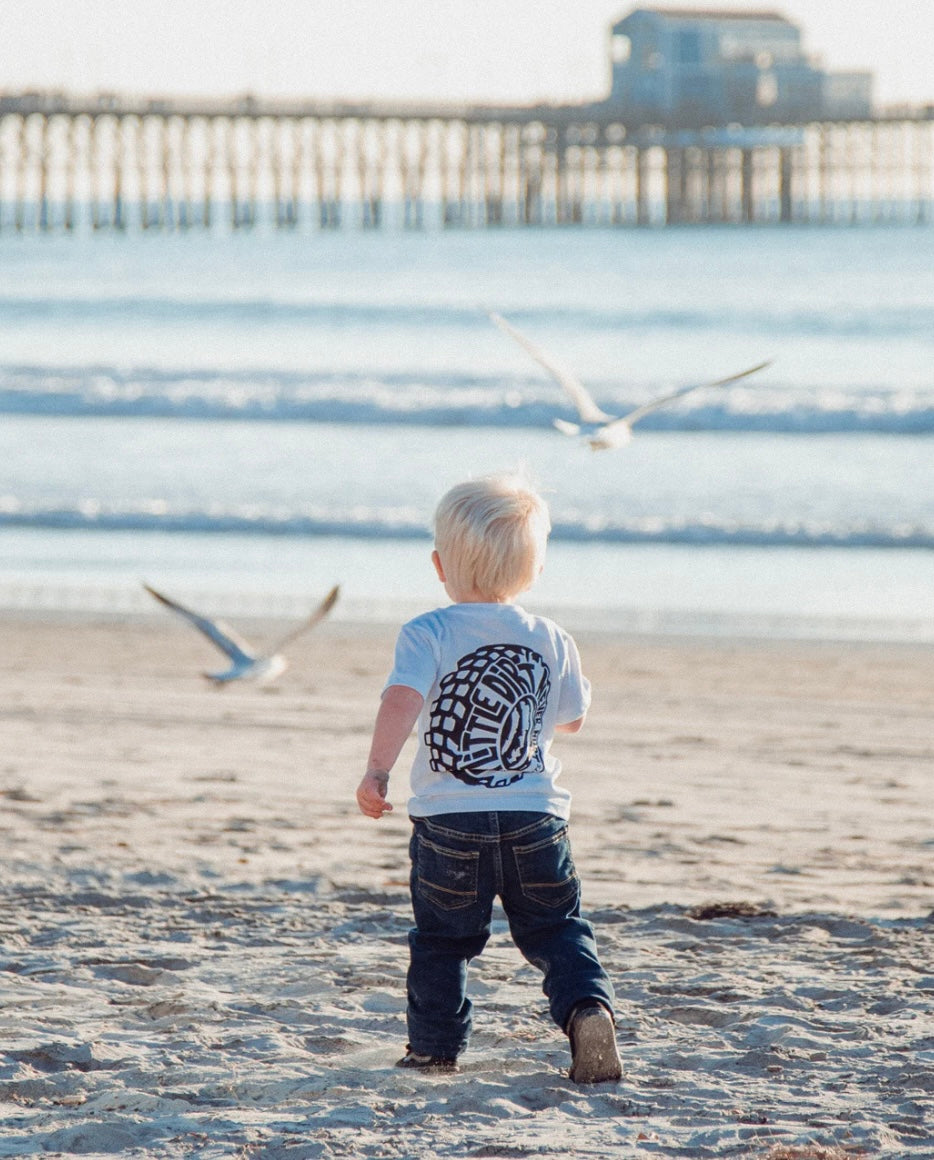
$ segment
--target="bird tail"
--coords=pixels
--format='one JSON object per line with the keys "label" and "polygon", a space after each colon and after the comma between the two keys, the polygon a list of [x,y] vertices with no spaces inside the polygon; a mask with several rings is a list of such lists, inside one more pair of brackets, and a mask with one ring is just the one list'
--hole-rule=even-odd
{"label": "bird tail", "polygon": [[580,434],[581,429],[580,425],[558,418],[554,418],[553,423],[554,427],[563,434],[569,436],[575,436]]}

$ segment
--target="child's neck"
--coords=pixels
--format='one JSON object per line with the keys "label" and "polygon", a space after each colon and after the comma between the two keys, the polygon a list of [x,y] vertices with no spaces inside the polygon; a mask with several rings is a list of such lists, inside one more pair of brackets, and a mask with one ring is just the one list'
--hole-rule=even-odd
{"label": "child's neck", "polygon": [[448,591],[453,602],[458,604],[462,603],[467,604],[475,603],[508,605],[514,602],[518,594],[509,595],[502,597],[472,591],[465,593]]}

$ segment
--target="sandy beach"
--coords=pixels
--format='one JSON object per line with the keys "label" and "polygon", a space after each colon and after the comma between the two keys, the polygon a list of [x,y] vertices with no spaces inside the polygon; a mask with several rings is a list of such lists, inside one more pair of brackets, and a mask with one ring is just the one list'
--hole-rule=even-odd
{"label": "sandy beach", "polygon": [[[514,950],[502,921],[471,973],[477,1031],[459,1076],[424,1077],[393,1068],[404,1044],[404,979],[408,925],[405,761],[390,785],[397,812],[378,824],[359,815],[353,797],[396,630],[335,619],[294,646],[292,667],[271,690],[245,684],[215,692],[197,674],[217,659],[208,644],[170,617],[45,617],[13,612],[0,617],[2,1013],[0,1156],[71,1154],[170,1157],[521,1157],[530,1155],[813,1158],[934,1157],[934,648],[920,645],[577,635],[596,696],[585,731],[558,742],[573,800],[572,840],[603,957],[618,990],[622,1083],[578,1088],[567,1079],[568,1045],[549,1021],[537,974]],[[243,625],[272,638],[281,625]]]}

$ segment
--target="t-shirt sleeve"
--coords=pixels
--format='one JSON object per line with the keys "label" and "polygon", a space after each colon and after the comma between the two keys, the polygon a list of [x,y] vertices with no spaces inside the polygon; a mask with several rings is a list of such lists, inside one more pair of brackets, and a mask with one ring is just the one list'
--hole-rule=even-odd
{"label": "t-shirt sleeve", "polygon": [[591,686],[589,680],[583,675],[579,653],[575,642],[571,637],[565,636],[564,641],[566,650],[560,690],[556,724],[566,724],[577,720],[586,714],[591,702]]}
{"label": "t-shirt sleeve", "polygon": [[414,689],[426,699],[434,683],[439,668],[439,651],[436,639],[424,626],[410,622],[402,626],[396,644],[393,667],[385,684],[383,691],[393,685],[401,685]]}

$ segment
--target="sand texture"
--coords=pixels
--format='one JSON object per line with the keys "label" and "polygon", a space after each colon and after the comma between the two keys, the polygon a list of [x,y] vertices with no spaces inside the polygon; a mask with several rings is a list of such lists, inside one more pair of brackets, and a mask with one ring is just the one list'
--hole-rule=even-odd
{"label": "sand texture", "polygon": [[393,629],[332,621],[294,646],[292,668],[271,691],[244,684],[215,692],[197,674],[217,657],[187,626],[163,616],[126,620],[39,619],[20,614],[0,618],[0,824],[2,828],[0,1156],[71,1154],[170,1157],[709,1157],[934,1157],[934,657],[931,646],[578,637],[596,699],[584,733],[558,742],[573,800],[572,843],[604,960],[618,990],[623,1081],[578,1088],[567,1079],[567,1042],[549,1022],[537,972],[515,952],[502,923],[470,974],[477,1030],[460,1075],[428,1077],[393,1068],[404,1044],[404,980],[408,923],[404,762],[390,785],[397,812],[380,823],[359,816],[353,799],[394,637]]}

